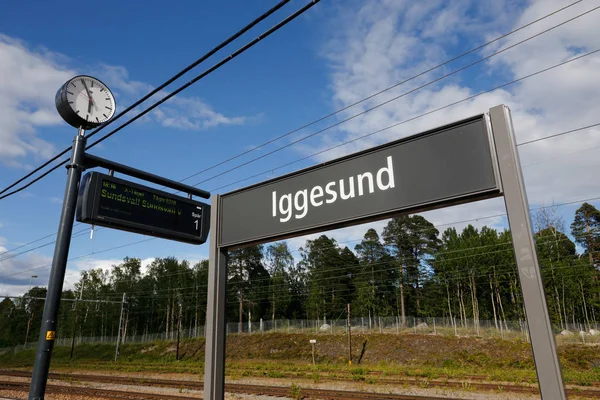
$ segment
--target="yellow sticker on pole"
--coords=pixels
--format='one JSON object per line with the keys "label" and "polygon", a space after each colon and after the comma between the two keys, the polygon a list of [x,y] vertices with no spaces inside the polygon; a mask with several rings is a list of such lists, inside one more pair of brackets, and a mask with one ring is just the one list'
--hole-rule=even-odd
{"label": "yellow sticker on pole", "polygon": [[54,340],[55,338],[55,333],[56,335],[55,331],[47,331],[46,335],[46,339],[47,341]]}

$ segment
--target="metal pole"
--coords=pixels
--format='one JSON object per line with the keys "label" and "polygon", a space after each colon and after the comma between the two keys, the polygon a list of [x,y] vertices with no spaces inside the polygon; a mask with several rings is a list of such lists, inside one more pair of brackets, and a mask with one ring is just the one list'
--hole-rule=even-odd
{"label": "metal pole", "polygon": [[541,397],[546,400],[552,399],[566,400],[566,396],[560,364],[556,349],[555,339],[553,334],[533,236],[527,198],[518,155],[510,111],[506,106],[502,105],[490,109],[490,116],[495,145],[497,151],[500,173],[507,213],[523,296],[524,306],[527,319],[528,327]]}
{"label": "metal pole", "polygon": [[348,336],[348,364],[351,365],[352,363],[352,356],[351,335],[351,329],[350,308],[350,303],[348,303],[347,308],[347,316]]}
{"label": "metal pole", "polygon": [[226,298],[227,270],[227,250],[218,246],[218,239],[220,235],[220,195],[215,195],[212,200],[211,211],[211,222],[209,260],[208,291],[207,299],[206,338],[204,393],[204,400],[224,400],[225,349],[226,331],[226,310],[225,306]]}
{"label": "metal pole", "polygon": [[118,336],[116,345],[115,356],[114,360],[116,363],[119,353],[119,349],[121,341],[122,330],[123,320],[123,316],[125,307],[126,299],[126,294],[124,293],[123,295],[121,311],[120,316],[118,332]]}
{"label": "metal pole", "polygon": [[[76,334],[77,322],[78,322],[77,303],[77,298],[76,298],[72,308],[75,312],[75,316],[72,331],[72,337],[70,353],[70,360],[72,359],[74,351],[74,347]],[[82,282],[79,299],[80,300],[82,299],[83,289],[84,289],[85,279],[83,279]]]}
{"label": "metal pole", "polygon": [[[70,353],[70,360],[72,359],[74,351],[74,348],[76,333],[78,318],[78,314],[76,308],[75,311],[75,316],[72,331],[72,337]],[[76,305],[76,303],[73,304]]]}
{"label": "metal pole", "polygon": [[86,143],[85,132],[81,127],[73,141],[71,161],[68,165],[67,182],[57,236],[47,292],[35,361],[28,400],[43,400],[46,387],[52,351],[54,346],[57,327],[57,322],[61,296],[70,244],[78,194],[78,188],[83,168],[83,163]]}
{"label": "metal pole", "polygon": [[182,316],[182,306],[181,299],[179,299],[179,304],[178,323],[177,337],[176,354],[176,361],[179,361],[179,357],[180,337],[181,330]]}

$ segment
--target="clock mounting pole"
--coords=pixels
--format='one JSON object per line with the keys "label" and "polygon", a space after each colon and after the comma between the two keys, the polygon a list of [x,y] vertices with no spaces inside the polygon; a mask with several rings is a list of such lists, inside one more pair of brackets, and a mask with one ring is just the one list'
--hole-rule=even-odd
{"label": "clock mounting pole", "polygon": [[84,167],[86,142],[85,131],[80,125],[78,132],[73,141],[71,161],[67,166],[68,172],[63,204],[59,225],[48,286],[46,300],[44,306],[42,321],[28,400],[43,400],[46,387],[52,351],[55,341],[58,315],[72,232],[77,202],[79,184]]}

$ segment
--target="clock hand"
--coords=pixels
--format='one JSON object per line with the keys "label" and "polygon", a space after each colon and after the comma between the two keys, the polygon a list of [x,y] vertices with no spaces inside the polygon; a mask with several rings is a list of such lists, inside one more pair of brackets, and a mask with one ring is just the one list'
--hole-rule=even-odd
{"label": "clock hand", "polygon": [[92,97],[88,88],[84,80],[85,79],[81,79],[82,82],[87,93],[89,99],[90,98],[91,100],[91,96]]}
{"label": "clock hand", "polygon": [[88,113],[91,113],[93,102],[91,94],[83,78],[81,80],[87,93],[89,99],[88,108]]}

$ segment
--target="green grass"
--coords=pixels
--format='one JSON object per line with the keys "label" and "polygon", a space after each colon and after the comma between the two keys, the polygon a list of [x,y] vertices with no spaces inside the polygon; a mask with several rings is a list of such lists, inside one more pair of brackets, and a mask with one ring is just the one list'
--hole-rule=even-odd
{"label": "green grass", "polygon": [[[483,375],[492,382],[537,383],[530,345],[524,341],[408,334],[404,335],[387,334],[353,335],[353,363],[350,367],[347,362],[347,335],[320,335],[316,348],[316,365],[312,365],[311,347],[309,341],[312,335],[279,333],[259,335],[228,335],[227,341],[226,373],[230,381],[246,377],[293,378],[320,381],[329,378],[339,378],[373,384],[386,378],[414,377],[425,380],[440,379],[466,379],[470,375]],[[102,371],[175,373],[194,374],[203,379],[204,351],[204,339],[182,341],[180,347],[181,360],[175,360],[175,343],[168,341],[138,344],[123,344],[118,362],[114,361],[115,345],[101,344],[79,345],[75,347],[73,360],[69,359],[70,347],[58,347],[54,349],[51,366],[53,371],[79,371],[83,370]],[[600,380],[600,347],[572,343],[559,346],[559,354],[562,364],[565,383],[588,386]],[[36,350],[29,349],[15,354],[0,354],[0,368],[32,368]],[[362,362],[357,364],[358,355],[365,339],[366,349]]]}

